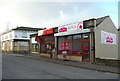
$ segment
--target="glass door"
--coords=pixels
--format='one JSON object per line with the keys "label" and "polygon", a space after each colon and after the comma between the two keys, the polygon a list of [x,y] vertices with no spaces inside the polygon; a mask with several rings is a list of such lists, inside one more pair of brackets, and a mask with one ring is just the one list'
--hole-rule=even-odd
{"label": "glass door", "polygon": [[90,44],[89,33],[87,34],[83,34],[82,41],[82,61],[85,62],[90,62]]}

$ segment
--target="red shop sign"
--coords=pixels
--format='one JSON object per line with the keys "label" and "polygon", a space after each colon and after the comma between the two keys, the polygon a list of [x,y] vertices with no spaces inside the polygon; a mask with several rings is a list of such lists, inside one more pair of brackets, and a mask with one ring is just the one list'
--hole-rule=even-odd
{"label": "red shop sign", "polygon": [[53,28],[49,29],[46,29],[44,30],[42,35],[53,34],[54,32],[53,33]]}

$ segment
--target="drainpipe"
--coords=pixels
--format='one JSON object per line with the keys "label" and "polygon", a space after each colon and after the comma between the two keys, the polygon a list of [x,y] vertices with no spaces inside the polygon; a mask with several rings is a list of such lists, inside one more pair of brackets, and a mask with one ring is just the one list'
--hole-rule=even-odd
{"label": "drainpipe", "polygon": [[96,62],[95,61],[95,33],[94,29],[96,28],[96,19],[94,19],[94,28],[91,28],[90,39],[91,37],[90,42],[90,47],[91,45],[90,54],[90,63]]}

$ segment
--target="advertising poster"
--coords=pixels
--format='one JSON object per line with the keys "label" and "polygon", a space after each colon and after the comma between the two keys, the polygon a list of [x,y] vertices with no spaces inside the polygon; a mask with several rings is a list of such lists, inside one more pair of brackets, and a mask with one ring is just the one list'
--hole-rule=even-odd
{"label": "advertising poster", "polygon": [[62,45],[61,46],[62,50],[69,50],[69,43],[68,42],[64,42],[60,44]]}
{"label": "advertising poster", "polygon": [[106,44],[116,44],[116,34],[111,33],[103,31],[101,31],[101,43]]}

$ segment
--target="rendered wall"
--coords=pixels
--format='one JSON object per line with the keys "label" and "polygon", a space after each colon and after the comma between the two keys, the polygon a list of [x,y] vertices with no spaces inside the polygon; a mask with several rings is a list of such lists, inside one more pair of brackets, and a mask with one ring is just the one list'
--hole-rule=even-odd
{"label": "rendered wall", "polygon": [[116,27],[114,25],[111,19],[109,18],[111,17],[107,17],[101,24],[100,23],[96,29],[95,27],[95,56],[96,58],[107,59],[118,59],[118,41],[116,41],[116,44],[105,44],[101,43],[101,31],[103,31],[115,34],[116,36],[116,40],[118,40],[118,31]]}

